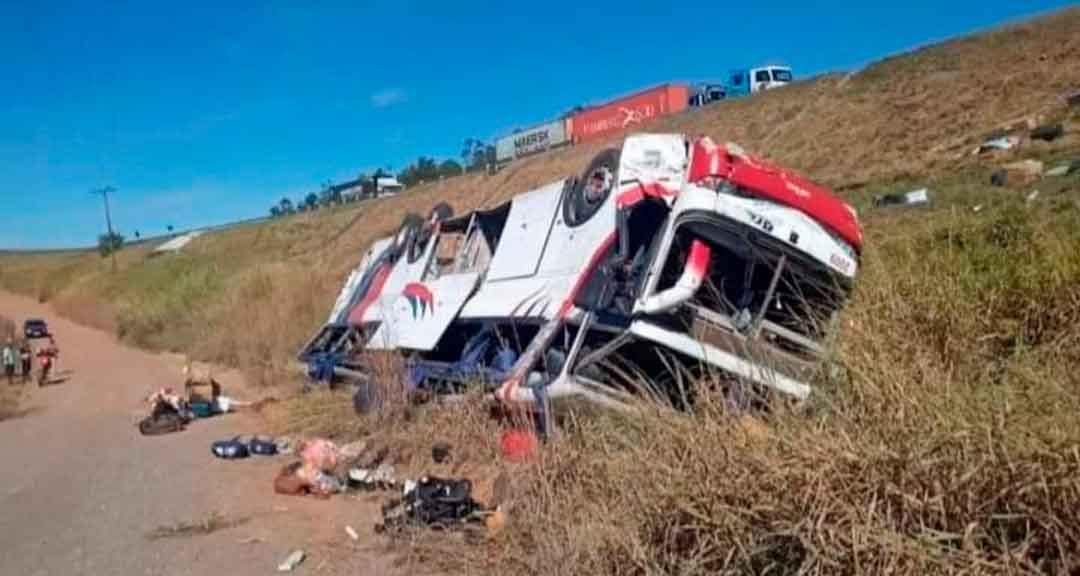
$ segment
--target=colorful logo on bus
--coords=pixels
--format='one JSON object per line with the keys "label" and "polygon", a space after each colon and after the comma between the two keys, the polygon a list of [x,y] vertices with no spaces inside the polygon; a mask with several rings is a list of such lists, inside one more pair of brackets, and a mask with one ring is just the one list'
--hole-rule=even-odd
{"label": "colorful logo on bus", "polygon": [[431,291],[424,284],[414,282],[406,285],[402,293],[410,305],[412,315],[414,319],[425,317],[429,312],[434,313],[434,297]]}

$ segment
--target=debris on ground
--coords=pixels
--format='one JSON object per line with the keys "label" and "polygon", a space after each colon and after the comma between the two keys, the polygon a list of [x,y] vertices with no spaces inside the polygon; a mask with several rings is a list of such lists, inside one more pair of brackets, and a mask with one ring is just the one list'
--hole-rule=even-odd
{"label": "debris on ground", "polygon": [[1007,151],[1019,145],[1020,139],[1015,136],[998,136],[986,140],[975,149],[974,154],[981,154],[993,151]]}
{"label": "debris on ground", "polygon": [[994,172],[991,177],[991,184],[995,186],[1016,185],[1022,185],[1031,183],[1038,179],[1043,175],[1044,169],[1044,163],[1041,161],[1030,159],[1003,165],[1000,169]]}
{"label": "debris on ground", "polygon": [[1036,189],[1037,190],[1034,190],[1026,196],[1026,202],[1031,202],[1038,198],[1040,191]]}
{"label": "debris on ground", "polygon": [[345,526],[345,531],[350,538],[354,541],[359,541],[359,536],[355,529],[351,526]]}
{"label": "debris on ground", "polygon": [[395,472],[394,467],[386,463],[382,463],[373,469],[355,467],[350,469],[348,473],[349,484],[355,487],[371,490],[375,489],[388,490],[397,488],[399,484],[395,476]]}
{"label": "debris on ground", "polygon": [[1074,161],[1059,165],[1045,172],[1045,176],[1052,177],[1059,177],[1068,175],[1076,172],[1080,172],[1080,160],[1072,160]]}
{"label": "debris on ground", "polygon": [[337,477],[330,473],[322,471],[318,471],[312,480],[312,484],[318,492],[326,494],[332,494],[344,492],[345,486]]}
{"label": "debris on ground", "polygon": [[150,408],[150,414],[138,423],[138,428],[143,435],[161,435],[183,430],[194,417],[186,400],[170,388],[162,388],[148,397],[146,401]]}
{"label": "debris on ground", "polygon": [[1070,92],[1066,93],[1064,97],[1065,101],[1068,106],[1075,106],[1080,107],[1080,89],[1077,89]]}
{"label": "debris on ground", "polygon": [[287,436],[278,437],[275,443],[276,449],[279,454],[286,455],[292,455],[295,451],[293,439]]}
{"label": "debris on ground", "polygon": [[538,442],[536,434],[529,430],[511,429],[503,432],[500,437],[500,446],[502,455],[509,461],[514,462],[523,462],[531,460],[536,456],[538,446]]}
{"label": "debris on ground", "polygon": [[274,480],[274,491],[279,494],[288,495],[310,495],[321,498],[329,498],[332,494],[341,492],[343,489],[340,483],[331,474],[321,471],[313,471],[305,469],[303,463],[298,461],[288,464],[281,469]]}
{"label": "debris on ground", "polygon": [[332,442],[322,438],[315,438],[302,443],[299,449],[301,460],[282,467],[274,481],[275,492],[280,494],[295,495],[308,494],[327,499],[331,494],[344,492],[344,485],[332,474],[338,463],[338,447]]}
{"label": "debris on ground", "polygon": [[295,550],[280,564],[279,564],[277,568],[279,572],[291,572],[305,560],[305,554],[303,550]]}
{"label": "debris on ground", "polygon": [[278,454],[278,449],[276,441],[269,439],[264,439],[257,435],[249,441],[248,448],[252,454],[266,456],[272,456]]}
{"label": "debris on ground", "polygon": [[1050,142],[1064,136],[1065,133],[1064,126],[1060,123],[1039,126],[1030,132],[1030,138],[1033,140],[1040,140]]}
{"label": "debris on ground", "polygon": [[504,530],[507,524],[507,516],[505,511],[500,508],[496,510],[484,519],[485,528],[488,530],[489,535],[494,536]]}
{"label": "debris on ground", "polygon": [[247,458],[250,454],[248,445],[241,441],[239,436],[232,439],[217,441],[212,444],[212,453],[219,458],[226,459],[240,459]]}
{"label": "debris on ground", "polygon": [[874,198],[874,202],[875,206],[919,205],[929,202],[929,190],[925,188],[902,194],[888,194]]}
{"label": "debris on ground", "polygon": [[368,445],[365,440],[358,440],[339,447],[338,453],[342,460],[352,460],[357,458],[364,454],[367,451]]}
{"label": "debris on ground", "polygon": [[451,447],[448,443],[440,442],[433,445],[432,450],[432,459],[437,464],[441,464],[447,461],[450,457]]}
{"label": "debris on ground", "polygon": [[305,466],[313,470],[328,471],[332,470],[337,466],[338,458],[338,448],[332,441],[322,438],[315,438],[304,442],[300,449],[300,456]]}
{"label": "debris on ground", "polygon": [[1058,177],[1067,175],[1070,171],[1070,165],[1060,165],[1046,171],[1045,176],[1050,177]]}
{"label": "debris on ground", "polygon": [[400,501],[392,503],[383,509],[383,523],[377,526],[376,530],[381,532],[411,526],[421,526],[443,528],[452,528],[473,520],[483,520],[483,508],[471,498],[472,486],[468,479],[448,479],[433,477],[423,477],[404,496]]}

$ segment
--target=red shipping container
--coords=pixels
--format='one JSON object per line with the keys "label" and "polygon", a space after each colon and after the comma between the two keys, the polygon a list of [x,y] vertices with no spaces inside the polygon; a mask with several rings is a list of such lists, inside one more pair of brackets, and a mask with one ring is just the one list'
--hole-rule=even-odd
{"label": "red shipping container", "polygon": [[684,110],[688,107],[689,89],[686,85],[666,84],[661,86],[631,95],[600,106],[584,110],[574,115],[568,124],[574,143],[598,139],[627,129],[631,129],[648,120]]}

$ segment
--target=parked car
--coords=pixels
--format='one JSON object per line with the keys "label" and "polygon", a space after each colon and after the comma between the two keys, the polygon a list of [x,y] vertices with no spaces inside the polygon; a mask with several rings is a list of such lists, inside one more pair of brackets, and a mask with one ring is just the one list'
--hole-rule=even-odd
{"label": "parked car", "polygon": [[50,335],[46,321],[38,318],[34,318],[28,319],[24,322],[24,334],[27,339],[34,339],[45,338]]}

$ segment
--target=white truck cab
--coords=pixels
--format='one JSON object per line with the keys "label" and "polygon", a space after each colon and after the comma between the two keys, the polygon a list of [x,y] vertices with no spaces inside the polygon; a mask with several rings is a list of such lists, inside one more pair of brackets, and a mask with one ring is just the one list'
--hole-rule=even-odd
{"label": "white truck cab", "polygon": [[750,69],[736,70],[730,73],[727,89],[727,96],[743,96],[786,85],[793,81],[792,68],[784,66],[764,66]]}

